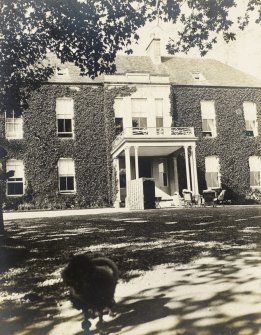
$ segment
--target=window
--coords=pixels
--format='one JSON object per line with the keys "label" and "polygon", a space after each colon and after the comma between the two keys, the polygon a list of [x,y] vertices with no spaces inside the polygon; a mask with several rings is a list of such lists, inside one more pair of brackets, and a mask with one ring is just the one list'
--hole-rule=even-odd
{"label": "window", "polygon": [[14,114],[14,110],[12,113],[12,117],[6,117],[6,121],[5,126],[6,124],[5,134],[7,139],[19,139],[23,138],[23,121],[22,117],[17,118]]}
{"label": "window", "polygon": [[143,98],[132,98],[131,101],[132,115],[139,116],[143,115],[141,114],[146,114],[146,107],[147,99]]}
{"label": "window", "polygon": [[163,121],[163,99],[155,99],[155,105],[156,123],[156,131],[158,135],[164,134]]}
{"label": "window", "polygon": [[58,137],[66,138],[70,138],[73,137],[73,118],[74,114],[73,107],[73,99],[69,98],[58,98],[56,101],[56,107],[57,127],[57,131]]}
{"label": "window", "polygon": [[205,81],[205,77],[203,75],[200,71],[195,71],[191,72],[191,73],[193,77],[196,81]]}
{"label": "window", "polygon": [[202,132],[203,136],[208,137],[215,137],[216,135],[216,131],[215,112],[215,106],[214,101],[201,101],[201,106],[202,126]]}
{"label": "window", "polygon": [[167,161],[165,160],[161,160],[163,161],[159,162],[158,166],[159,170],[159,180],[160,186],[165,187],[169,186],[168,185],[167,168]]}
{"label": "window", "polygon": [[120,188],[126,188],[126,169],[121,169],[119,175]]}
{"label": "window", "polygon": [[58,160],[58,165],[59,185],[59,189],[60,193],[75,193],[75,168],[73,159],[67,158],[62,158]]}
{"label": "window", "polygon": [[10,196],[20,196],[24,194],[24,167],[23,162],[24,161],[20,160],[10,159],[12,160],[7,160],[6,167],[6,172],[13,171],[14,171],[14,175],[7,180],[7,195]]}
{"label": "window", "polygon": [[122,133],[123,129],[123,118],[115,118],[115,127],[116,135],[118,135]]}
{"label": "window", "polygon": [[123,116],[123,109],[124,111],[123,102],[123,98],[115,98],[114,103],[114,114],[116,118],[124,117]]}
{"label": "window", "polygon": [[131,99],[132,116],[132,120],[133,134],[146,134],[148,133],[147,126],[146,107],[147,100],[143,98]]}
{"label": "window", "polygon": [[148,134],[147,125],[147,118],[141,117],[133,117],[132,120],[133,134],[137,134],[135,135],[142,134]]}
{"label": "window", "polygon": [[67,76],[69,75],[69,71],[68,68],[58,68],[57,66],[56,71],[56,75],[59,76]]}
{"label": "window", "polygon": [[258,135],[257,122],[257,113],[256,104],[251,102],[244,102],[243,105],[244,114],[246,131],[246,135],[249,136],[256,136]]}
{"label": "window", "polygon": [[261,187],[261,157],[257,156],[253,156],[249,157],[250,176],[250,187],[252,188],[259,187],[257,188]]}
{"label": "window", "polygon": [[221,184],[220,175],[220,171],[219,158],[215,156],[209,156],[205,158],[205,168],[206,172],[205,177],[208,189],[209,188],[220,188]]}

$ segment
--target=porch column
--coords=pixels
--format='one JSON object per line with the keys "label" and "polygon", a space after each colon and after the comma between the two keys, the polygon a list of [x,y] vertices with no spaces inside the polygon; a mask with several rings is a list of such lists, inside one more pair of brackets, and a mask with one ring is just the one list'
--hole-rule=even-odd
{"label": "porch column", "polygon": [[136,146],[134,147],[135,153],[135,174],[137,180],[139,177],[139,169],[138,154],[138,146]]}
{"label": "porch column", "polygon": [[197,170],[196,157],[196,153],[195,146],[192,146],[192,158],[193,162],[194,178],[194,183],[195,187],[194,192],[196,195],[199,194],[198,183]]}
{"label": "porch column", "polygon": [[195,191],[195,184],[194,169],[194,164],[193,160],[192,153],[190,153],[189,158],[190,163],[191,179],[192,192],[194,196],[196,194]]}
{"label": "porch column", "polygon": [[116,184],[117,188],[116,193],[116,200],[115,198],[114,207],[119,209],[121,200],[120,195],[120,177],[119,173],[120,171],[119,158],[114,158],[113,163],[115,169],[116,177]]}
{"label": "porch column", "polygon": [[175,157],[173,157],[173,161],[174,177],[174,192],[179,192],[179,183],[178,178],[177,163],[177,158]]}
{"label": "porch column", "polygon": [[130,147],[126,147],[124,150],[125,152],[125,160],[126,178],[126,190],[125,207],[128,208],[129,208],[128,198],[129,184],[130,180],[131,182],[131,172],[130,151]]}
{"label": "porch column", "polygon": [[131,179],[131,170],[130,153],[130,147],[127,147],[124,149],[125,153],[125,161],[126,177],[126,193],[128,188],[128,183]]}
{"label": "porch column", "polygon": [[185,156],[186,171],[187,187],[188,190],[191,190],[190,179],[189,163],[188,154],[188,146],[184,146]]}

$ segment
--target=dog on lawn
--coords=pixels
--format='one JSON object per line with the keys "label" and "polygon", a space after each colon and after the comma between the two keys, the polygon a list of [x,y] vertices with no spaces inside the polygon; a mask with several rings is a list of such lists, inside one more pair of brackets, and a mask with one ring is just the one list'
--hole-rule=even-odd
{"label": "dog on lawn", "polygon": [[82,309],[86,319],[93,318],[98,314],[99,318],[99,323],[103,323],[103,314],[105,310],[111,310],[115,304],[114,295],[119,276],[119,272],[116,264],[111,260],[105,257],[95,257],[93,258],[85,254],[81,254],[72,257],[68,264],[62,272],[62,277],[64,282],[70,289],[70,299],[73,305],[77,309]]}

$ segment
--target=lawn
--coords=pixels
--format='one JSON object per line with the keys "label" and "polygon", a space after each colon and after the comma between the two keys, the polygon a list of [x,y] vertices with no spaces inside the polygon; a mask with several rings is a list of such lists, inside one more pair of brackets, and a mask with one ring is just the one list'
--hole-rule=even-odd
{"label": "lawn", "polygon": [[[60,280],[60,272],[72,254],[87,252],[96,255],[105,255],[113,259],[120,269],[121,289],[130,288],[131,283],[141,283],[148,273],[152,274],[154,269],[159,269],[159,273],[163,274],[174,269],[173,276],[177,278],[175,283],[179,305],[167,310],[161,299],[171,288],[158,288],[155,310],[161,308],[165,311],[164,317],[180,314],[179,317],[188,315],[188,300],[191,309],[197,310],[208,305],[225,304],[234,302],[232,288],[227,289],[225,284],[230,283],[243,287],[250,280],[261,283],[255,272],[261,258],[261,207],[246,207],[228,206],[224,208],[162,209],[118,214],[56,218],[29,219],[18,221],[7,221],[6,226],[8,238],[2,238],[0,261],[1,278],[0,283],[0,317],[0,335],[25,335],[46,334],[53,329],[60,307],[67,298],[67,291]],[[240,324],[236,314],[227,321],[214,328],[198,325],[194,319],[184,323],[185,318],[177,321],[169,334],[188,335],[192,334],[239,335],[253,335],[261,333],[261,317],[246,310],[247,320]],[[186,285],[214,284],[219,284],[224,282],[224,288],[212,294],[215,298],[198,299],[182,296]],[[114,322],[113,334],[120,333],[116,325],[123,322],[120,316]],[[138,321],[133,318],[132,327],[149,321],[145,318]],[[240,297],[251,294],[251,288],[240,290]],[[261,289],[254,296],[253,305],[258,299],[261,303]],[[246,276],[240,275],[243,267],[249,270]],[[160,319],[159,315],[151,313],[150,319]],[[123,298],[118,313],[127,303]],[[147,334],[155,335],[160,333],[156,331]],[[184,276],[179,279],[179,270]],[[138,312],[141,300],[136,306]],[[39,326],[36,334],[35,325]],[[59,333],[51,333],[55,335],[62,335]],[[216,318],[223,316],[216,314]],[[189,274],[190,269],[195,269]],[[181,309],[181,301],[184,305]],[[135,334],[133,330],[130,334]]]}

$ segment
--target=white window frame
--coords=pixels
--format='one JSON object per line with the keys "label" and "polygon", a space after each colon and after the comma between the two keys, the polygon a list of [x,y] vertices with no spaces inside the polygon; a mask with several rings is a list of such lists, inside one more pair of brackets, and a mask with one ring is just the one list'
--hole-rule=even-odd
{"label": "white window frame", "polygon": [[[64,194],[75,194],[76,192],[75,172],[75,163],[73,159],[71,158],[60,158],[58,161],[58,179],[59,189],[59,193]],[[73,189],[69,190],[71,189],[68,190],[68,188],[64,190],[62,189],[61,191],[61,179],[59,178],[69,178],[68,177],[73,178]],[[67,163],[67,167],[66,165]]]}
{"label": "white window frame", "polygon": [[[23,137],[23,120],[22,116],[20,117],[15,117],[15,114],[13,110],[12,115],[12,117],[7,117],[5,113],[5,135],[6,139],[22,139]],[[9,126],[14,130],[10,131],[8,130]],[[18,129],[18,130],[16,129],[17,127]]]}
{"label": "white window frame", "polygon": [[[200,102],[201,106],[202,129],[202,133],[204,137],[209,138],[214,138],[217,136],[216,121],[215,101],[211,100],[204,100]],[[204,131],[204,122],[205,124],[206,122],[210,129],[205,129]],[[211,133],[209,136],[208,133]]]}
{"label": "white window frame", "polygon": [[[14,171],[14,176],[10,177],[6,182],[7,186],[6,191],[6,195],[9,197],[19,197],[24,195],[25,191],[25,182],[24,169],[24,165],[22,160],[10,159],[6,161],[6,172],[13,171]],[[17,184],[22,184],[22,193],[16,194],[9,194],[8,189],[9,189],[9,185],[14,185]]]}
{"label": "white window frame", "polygon": [[[56,120],[57,136],[62,139],[70,139],[74,138],[74,100],[70,97],[60,97],[56,99]],[[71,131],[59,131],[59,125],[58,127],[59,120],[63,120],[64,124],[64,129],[66,120],[70,120],[71,122]],[[59,109],[58,106],[59,101],[67,101],[71,103],[71,107],[70,110],[65,110],[64,112],[57,110]],[[66,135],[64,136],[61,135]]]}
{"label": "white window frame", "polygon": [[[253,189],[261,189],[261,157],[259,156],[250,156],[249,159],[249,164],[250,182],[250,188]],[[251,185],[251,173],[255,173],[258,175],[259,183],[258,185]]]}
{"label": "white window frame", "polygon": [[247,136],[251,136],[255,137],[258,136],[258,132],[257,115],[257,107],[255,103],[249,101],[245,101],[243,104],[243,108],[245,121],[246,133]]}
{"label": "white window frame", "polygon": [[[220,189],[221,187],[221,182],[220,165],[220,161],[218,156],[206,156],[205,159],[205,178],[207,185],[208,188],[215,189]],[[217,185],[208,185],[207,179],[208,181],[207,175],[208,173],[215,174],[217,179],[216,181]],[[212,180],[212,177],[211,178]]]}

